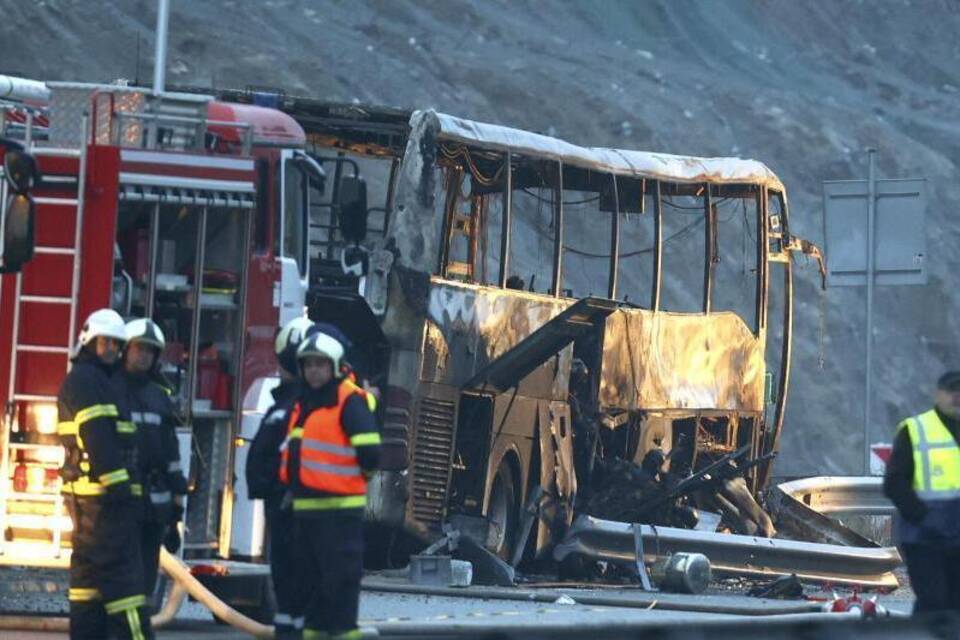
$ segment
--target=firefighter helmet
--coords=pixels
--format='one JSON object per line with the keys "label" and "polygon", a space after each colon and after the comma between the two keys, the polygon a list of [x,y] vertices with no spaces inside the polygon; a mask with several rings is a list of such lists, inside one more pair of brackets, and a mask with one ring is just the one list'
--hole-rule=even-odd
{"label": "firefighter helmet", "polygon": [[324,333],[318,332],[309,336],[300,346],[297,351],[297,359],[302,360],[309,357],[316,357],[325,358],[331,360],[335,378],[343,378],[344,372],[340,369],[344,354],[344,349],[342,344],[332,337]]}
{"label": "firefighter helmet", "polygon": [[150,345],[155,347],[162,352],[165,347],[165,338],[163,332],[155,322],[148,318],[141,318],[130,321],[126,325],[126,338],[127,344],[138,342]]}
{"label": "firefighter helmet", "polygon": [[114,310],[105,308],[97,310],[90,314],[83,325],[80,333],[78,342],[81,347],[85,346],[92,342],[96,337],[101,336],[115,339],[121,342],[126,341],[126,330],[122,317]]}
{"label": "firefighter helmet", "polygon": [[289,372],[294,373],[297,369],[296,362],[297,350],[314,325],[307,317],[298,317],[286,324],[277,335],[275,342],[275,353],[281,366]]}

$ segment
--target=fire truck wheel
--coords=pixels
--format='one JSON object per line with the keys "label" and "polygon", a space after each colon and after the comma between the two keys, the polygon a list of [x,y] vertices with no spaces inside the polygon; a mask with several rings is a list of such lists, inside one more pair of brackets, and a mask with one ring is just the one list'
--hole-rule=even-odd
{"label": "fire truck wheel", "polygon": [[507,562],[511,559],[516,541],[518,517],[518,501],[516,487],[515,473],[508,459],[503,459],[500,464],[491,489],[488,518],[491,524],[491,528],[488,540],[488,546],[491,551]]}

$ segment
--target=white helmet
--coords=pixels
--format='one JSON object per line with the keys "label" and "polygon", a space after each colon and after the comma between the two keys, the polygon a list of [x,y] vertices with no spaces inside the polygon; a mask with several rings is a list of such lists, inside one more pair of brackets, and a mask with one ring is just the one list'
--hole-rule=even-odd
{"label": "white helmet", "polygon": [[81,329],[78,342],[81,347],[85,346],[92,342],[96,337],[101,336],[115,339],[122,342],[126,341],[126,332],[123,319],[117,312],[111,309],[100,309],[90,314]]}
{"label": "white helmet", "polygon": [[308,357],[317,357],[326,358],[332,361],[334,373],[334,377],[339,378],[343,376],[341,369],[341,364],[344,354],[344,347],[339,341],[324,333],[316,332],[303,341],[297,351],[297,359],[302,360]]}
{"label": "white helmet", "polygon": [[126,325],[126,340],[128,344],[135,342],[139,342],[153,346],[162,351],[165,349],[165,337],[161,329],[155,322],[148,318],[141,318],[130,321]]}
{"label": "white helmet", "polygon": [[296,358],[297,350],[314,325],[308,317],[302,316],[289,321],[279,332],[275,340],[275,353],[282,367],[292,373],[296,372]]}

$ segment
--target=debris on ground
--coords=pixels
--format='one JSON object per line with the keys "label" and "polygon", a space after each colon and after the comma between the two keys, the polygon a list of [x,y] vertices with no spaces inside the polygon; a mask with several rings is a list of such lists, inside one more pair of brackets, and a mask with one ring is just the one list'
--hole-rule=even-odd
{"label": "debris on ground", "polygon": [[768,583],[755,586],[747,591],[748,595],[761,598],[772,599],[795,599],[803,597],[804,593],[803,585],[795,573],[788,576],[782,576]]}

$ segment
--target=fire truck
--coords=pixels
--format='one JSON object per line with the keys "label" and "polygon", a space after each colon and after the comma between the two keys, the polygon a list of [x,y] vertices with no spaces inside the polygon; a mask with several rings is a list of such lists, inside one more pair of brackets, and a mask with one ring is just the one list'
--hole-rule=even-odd
{"label": "fire truck", "polygon": [[[64,454],[56,438],[56,396],[75,349],[82,319],[97,308],[112,307],[126,318],[153,317],[168,338],[161,366],[183,421],[178,433],[192,488],[186,503],[184,557],[260,557],[263,543],[262,508],[238,490],[236,469],[242,469],[247,447],[241,433],[254,433],[277,375],[272,346],[277,326],[304,313],[308,276],[308,216],[311,194],[321,192],[324,176],[321,166],[304,152],[304,130],[289,116],[269,106],[269,95],[250,104],[227,103],[206,95],[154,91],[140,87],[61,82],[42,84],[0,76],[0,88],[9,87],[0,102],[0,139],[32,156],[39,167],[25,240],[34,245],[31,259],[19,268],[10,262],[13,226],[0,233],[7,260],[0,281],[0,523],[0,564],[65,566],[68,556],[71,525],[60,492],[59,468]],[[11,185],[0,186],[0,220],[13,220]]]}

